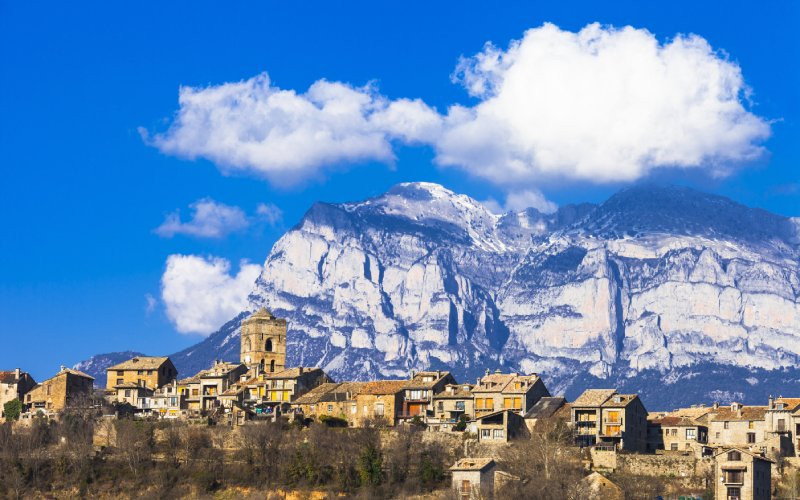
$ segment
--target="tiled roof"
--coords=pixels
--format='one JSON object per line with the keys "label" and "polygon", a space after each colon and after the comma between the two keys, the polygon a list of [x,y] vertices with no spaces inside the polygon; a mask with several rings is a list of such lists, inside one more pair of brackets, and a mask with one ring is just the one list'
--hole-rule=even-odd
{"label": "tiled roof", "polygon": [[316,367],[295,367],[282,370],[278,372],[270,373],[265,374],[265,378],[270,379],[290,379],[297,378],[302,375],[308,373],[314,372],[321,371],[321,369]]}
{"label": "tiled roof", "polygon": [[780,397],[775,400],[776,403],[783,403],[786,410],[792,411],[800,409],[800,398],[788,398]]}
{"label": "tiled roof", "polygon": [[763,406],[743,406],[738,410],[734,410],[729,407],[720,407],[711,419],[713,421],[755,421],[764,420],[765,414],[769,407]]}
{"label": "tiled roof", "polygon": [[698,425],[697,421],[688,417],[684,417],[668,415],[659,418],[649,419],[649,422],[656,425],[660,425],[663,427],[694,427]]}
{"label": "tiled roof", "polygon": [[638,395],[634,394],[619,394],[615,393],[601,405],[604,407],[622,408],[627,406],[634,401],[638,399]]}
{"label": "tiled roof", "polygon": [[141,389],[152,390],[146,387],[140,386],[134,383],[122,383],[124,384],[119,384],[114,386],[114,389]]}
{"label": "tiled roof", "polygon": [[264,307],[262,307],[247,318],[245,319],[251,319],[255,318],[260,319],[275,319],[275,317],[269,310]]}
{"label": "tiled roof", "polygon": [[677,409],[671,412],[666,413],[670,416],[683,417],[688,417],[693,419],[697,419],[702,417],[706,415],[711,412],[715,411],[713,407],[699,407],[681,408]]}
{"label": "tiled roof", "polygon": [[[450,372],[444,371],[426,371],[415,373],[411,380],[405,381],[405,389],[428,389],[432,388],[443,378],[450,374]],[[425,381],[424,378],[433,378],[429,381]]]}
{"label": "tiled roof", "polygon": [[294,402],[294,404],[315,404],[320,402],[323,396],[335,390],[340,386],[344,384],[341,383],[324,383],[301,395]]}
{"label": "tiled roof", "polygon": [[457,461],[454,465],[450,467],[450,470],[458,471],[471,470],[475,470],[479,471],[489,466],[494,464],[494,460],[490,458],[462,458]]}
{"label": "tiled roof", "polygon": [[157,370],[170,358],[166,357],[158,357],[138,356],[108,368],[107,371],[116,370]]}
{"label": "tiled roof", "polygon": [[566,400],[564,397],[543,397],[525,414],[525,418],[548,418],[552,416],[565,404]]}
{"label": "tiled roof", "polygon": [[616,393],[616,389],[586,389],[572,404],[573,407],[585,407],[600,406],[609,398]]}
{"label": "tiled roof", "polygon": [[402,380],[381,380],[379,381],[365,382],[362,386],[358,388],[357,393],[359,395],[382,395],[395,394],[403,391],[408,381]]}
{"label": "tiled roof", "polygon": [[[456,385],[449,385],[445,387],[445,390],[433,396],[433,399],[463,399],[472,397],[472,390],[473,386],[470,384],[458,384]],[[453,392],[449,392],[449,387],[453,387]]]}
{"label": "tiled roof", "polygon": [[17,382],[16,373],[15,371],[0,371],[0,383],[8,384],[12,384]]}
{"label": "tiled roof", "polygon": [[480,378],[480,383],[473,388],[473,393],[484,392],[497,392],[502,391],[505,387],[515,376],[514,374],[491,373]]}

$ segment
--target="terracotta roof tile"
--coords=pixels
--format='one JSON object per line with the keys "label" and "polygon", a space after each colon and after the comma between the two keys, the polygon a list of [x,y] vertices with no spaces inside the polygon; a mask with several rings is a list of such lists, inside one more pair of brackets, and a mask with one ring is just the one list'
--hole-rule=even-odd
{"label": "terracotta roof tile", "polygon": [[157,370],[170,358],[166,357],[158,357],[138,356],[107,368],[107,371],[118,370]]}
{"label": "terracotta roof tile", "polygon": [[713,421],[755,421],[764,420],[766,412],[769,409],[765,406],[742,406],[740,410],[734,410],[729,407],[720,407],[711,419]]}
{"label": "terracotta roof tile", "polygon": [[572,404],[573,407],[594,406],[600,406],[609,398],[616,393],[616,389],[586,389]]}

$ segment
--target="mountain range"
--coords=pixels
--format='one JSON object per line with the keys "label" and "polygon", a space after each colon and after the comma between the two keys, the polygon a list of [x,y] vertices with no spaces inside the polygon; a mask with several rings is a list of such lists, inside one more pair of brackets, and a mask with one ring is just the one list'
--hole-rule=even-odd
{"label": "mountain range", "polygon": [[[187,376],[209,366],[214,359],[238,360],[238,325],[248,313],[262,306],[288,320],[288,364],[321,367],[335,379],[404,378],[413,369],[448,369],[460,380],[473,381],[488,369],[541,373],[551,393],[573,398],[587,387],[612,387],[641,394],[648,409],[665,409],[686,404],[736,401],[763,404],[770,393],[800,394],[800,221],[742,205],[726,198],[676,186],[639,185],[620,191],[601,204],[566,205],[549,214],[532,208],[495,215],[480,202],[432,183],[404,183],[377,197],[353,203],[315,203],[300,221],[275,243],[249,296],[250,307],[198,344],[171,356],[180,373]],[[76,366],[103,381],[106,369],[121,353],[98,355]]]}

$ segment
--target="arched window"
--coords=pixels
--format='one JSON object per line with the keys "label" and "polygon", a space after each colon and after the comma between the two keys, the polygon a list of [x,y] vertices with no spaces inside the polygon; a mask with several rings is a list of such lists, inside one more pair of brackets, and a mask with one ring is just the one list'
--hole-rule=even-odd
{"label": "arched window", "polygon": [[272,352],[273,350],[273,346],[272,339],[268,339],[266,342],[265,349],[268,352]]}
{"label": "arched window", "polygon": [[730,451],[728,454],[728,460],[731,461],[740,461],[741,459],[741,453],[737,451]]}
{"label": "arched window", "polygon": [[249,338],[245,340],[244,346],[244,350],[247,351],[251,351],[251,342]]}
{"label": "arched window", "polygon": [[270,372],[274,372],[275,370],[275,360],[271,360],[270,363]]}

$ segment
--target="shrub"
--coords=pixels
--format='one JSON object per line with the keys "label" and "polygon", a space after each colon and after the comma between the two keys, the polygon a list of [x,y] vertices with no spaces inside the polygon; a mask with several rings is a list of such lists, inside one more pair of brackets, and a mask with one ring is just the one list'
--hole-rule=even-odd
{"label": "shrub", "polygon": [[348,427],[348,423],[346,419],[338,417],[326,415],[322,415],[319,419],[321,423],[322,423],[329,427]]}
{"label": "shrub", "polygon": [[14,421],[18,420],[22,410],[22,405],[19,399],[16,398],[10,401],[9,401],[4,404],[3,410],[6,420],[10,421]]}

